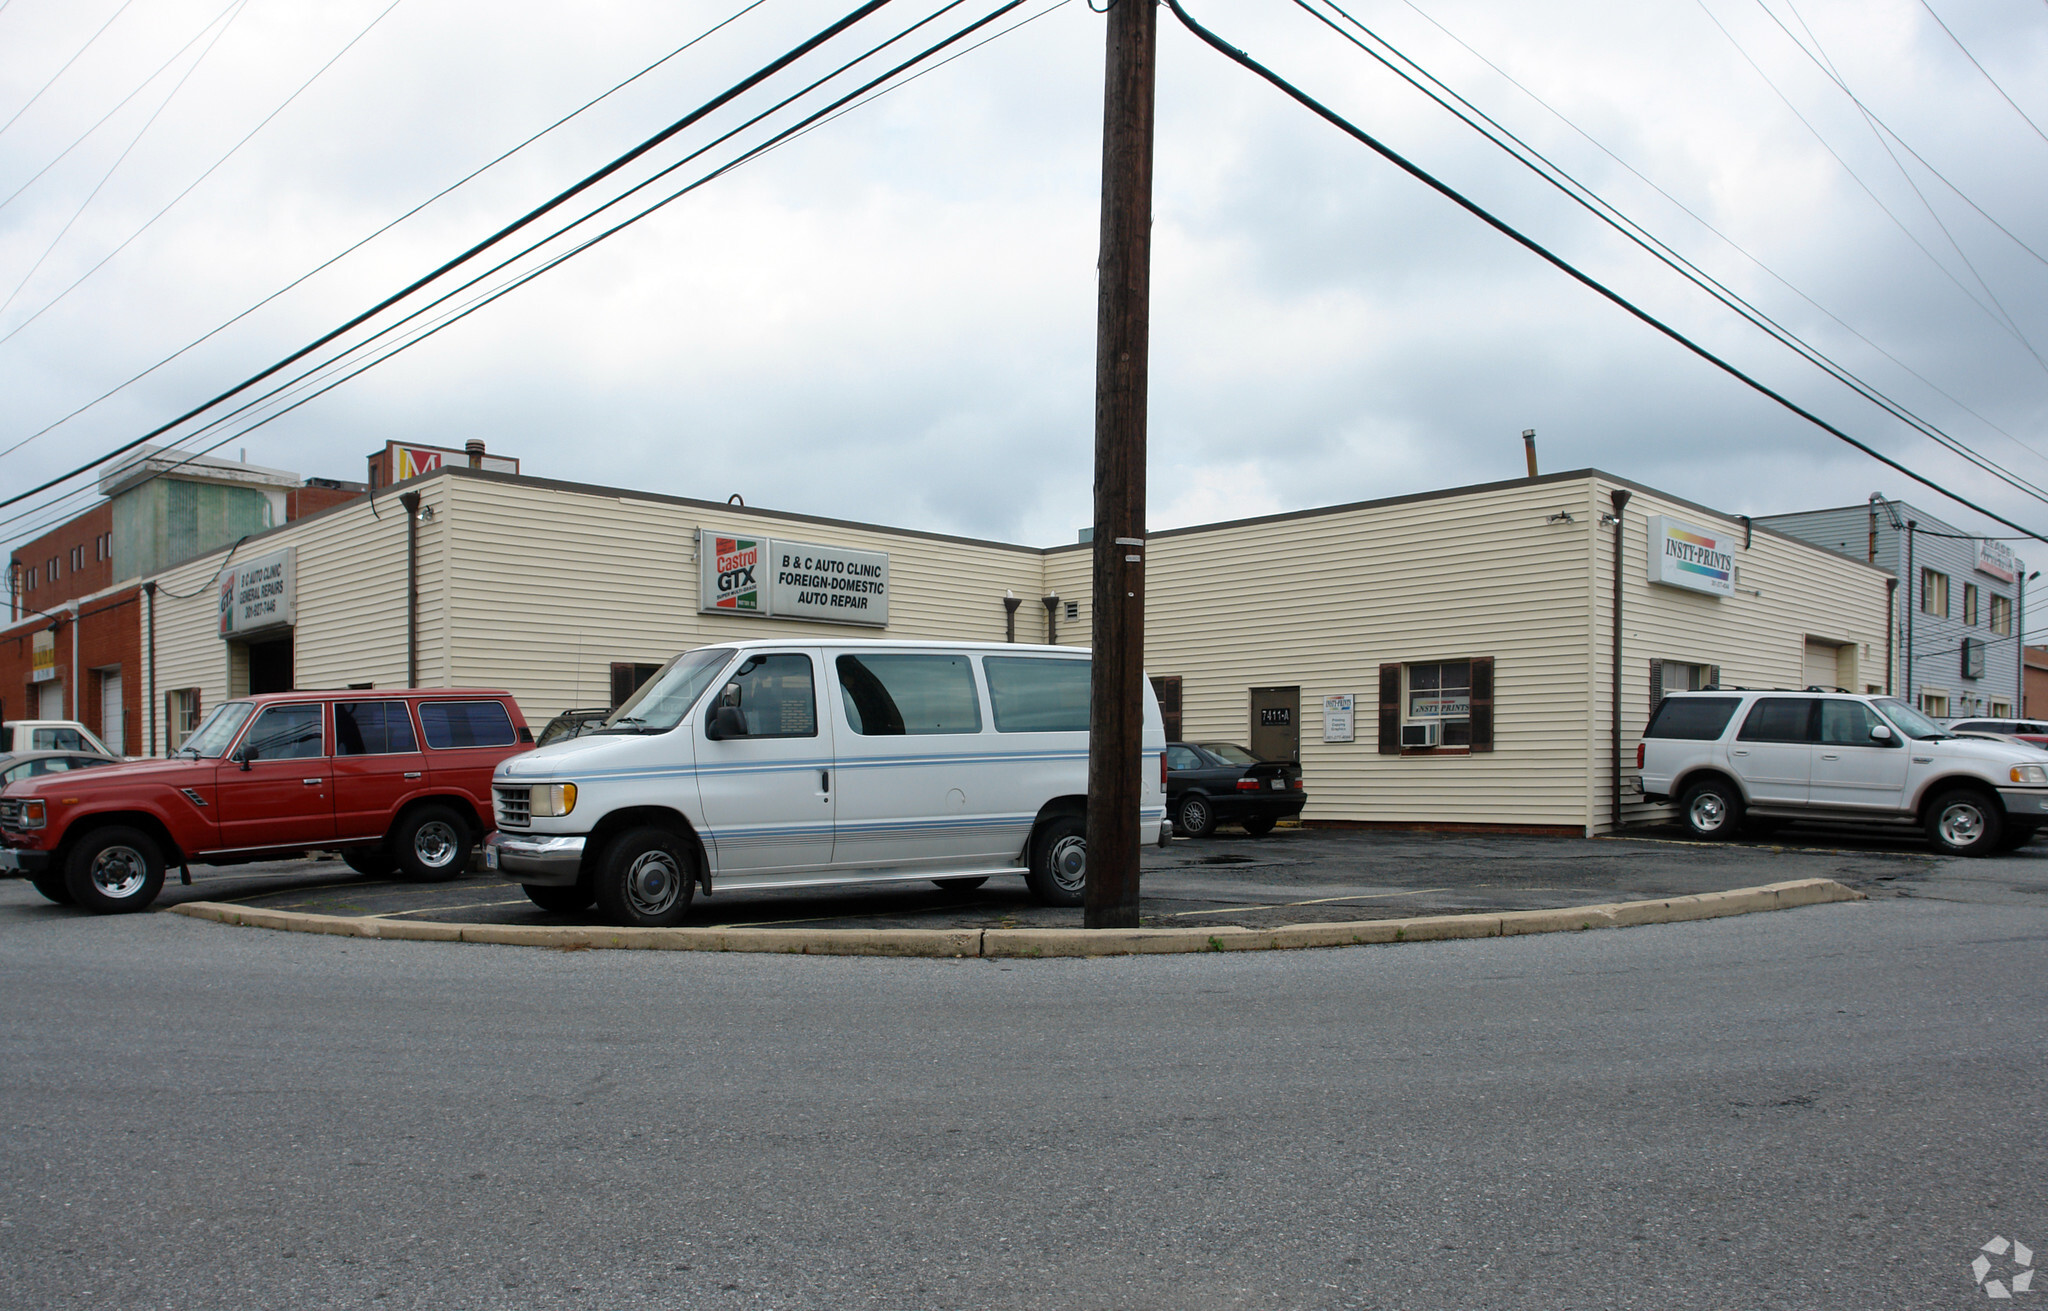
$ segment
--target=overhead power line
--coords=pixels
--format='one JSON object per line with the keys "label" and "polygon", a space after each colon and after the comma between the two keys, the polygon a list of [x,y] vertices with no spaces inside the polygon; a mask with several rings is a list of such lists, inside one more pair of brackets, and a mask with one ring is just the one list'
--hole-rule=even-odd
{"label": "overhead power line", "polygon": [[[567,123],[766,2],[753,0],[742,8],[450,184],[225,321],[98,396],[0,451],[2,458],[104,402],[272,302]],[[12,337],[25,323],[0,338],[0,343]]]}
{"label": "overhead power line", "polygon": [[1178,0],[1165,0],[1176,16],[1201,41],[1276,87],[1292,99],[1505,236],[1597,294],[1742,383],[1879,462],[1950,499],[2028,537],[2048,544],[2048,537],[1962,497],[1836,427],[1643,310],[1444,183],[1195,20]]}
{"label": "overhead power line", "polygon": [[1922,5],[1950,39],[1984,78],[2043,141],[2048,143],[2048,135],[2004,89],[1933,8],[1929,0],[1921,0]]}
{"label": "overhead power line", "polygon": [[1406,66],[1402,68],[1340,27],[1307,0],[1294,0],[1298,6],[1399,77],[1614,230],[1808,362],[1943,447],[2023,493],[2048,503],[2048,489],[2019,476],[1921,417],[1875,388],[1670,246],[1501,123],[1476,106],[1332,0],[1320,1]]}
{"label": "overhead power line", "polygon": [[887,0],[869,0],[859,7],[713,97],[684,116],[456,256],[313,341],[202,404],[64,474],[0,500],[0,507],[11,505],[85,473],[112,458],[160,436],[270,378],[578,196],[891,2]]}
{"label": "overhead power line", "polygon": [[[905,71],[929,60],[932,56],[957,43],[1024,4],[1027,0],[1011,0],[1003,5],[835,99],[744,152],[608,228],[589,237],[537,267],[521,272],[501,285],[478,294],[467,303],[444,311],[435,319],[416,325],[405,339],[385,344],[372,359],[351,362],[347,357],[370,343],[357,343],[339,356],[314,366],[231,413],[209,422],[200,432],[225,424],[242,415],[250,420],[180,462],[180,466],[268,424],[427,338],[643,219],[711,181],[784,144],[842,112],[873,92]],[[897,33],[805,88],[806,92],[863,61],[962,2],[955,3]],[[371,342],[416,319],[464,290],[459,288],[376,333]],[[588,214],[529,247],[522,255],[530,252],[587,221]],[[286,400],[290,402],[258,417],[251,412],[271,400]],[[800,92],[750,120],[756,122],[805,93]],[[340,376],[322,379],[319,375],[345,368]],[[463,285],[469,287],[490,276],[488,272]],[[514,256],[495,267],[501,270],[521,256]],[[39,527],[23,530],[23,536],[45,530]],[[189,434],[179,442],[191,441],[199,434]],[[171,470],[167,469],[150,475],[155,478]],[[1012,31],[1024,24],[1019,23],[1005,31]],[[658,177],[674,170],[674,165]],[[730,131],[721,140],[733,136]]]}
{"label": "overhead power line", "polygon": [[0,127],[0,133],[4,133],[68,71],[122,14],[134,1],[125,0],[114,12],[74,54]]}

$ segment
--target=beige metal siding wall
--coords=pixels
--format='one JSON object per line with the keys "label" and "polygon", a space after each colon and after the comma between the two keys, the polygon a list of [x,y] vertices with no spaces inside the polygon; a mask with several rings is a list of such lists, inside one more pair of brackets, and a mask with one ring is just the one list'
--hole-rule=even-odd
{"label": "beige metal siding wall", "polygon": [[[1588,642],[1589,482],[1576,479],[1155,537],[1148,548],[1147,669],[1153,675],[1181,675],[1185,734],[1196,739],[1246,740],[1250,687],[1299,685],[1307,820],[1583,826],[1587,810]],[[1381,756],[1376,749],[1379,665],[1494,657],[1496,750],[1468,755]],[[1355,696],[1355,742],[1322,741],[1322,699],[1343,692]],[[1568,508],[1575,523],[1547,523],[1549,515]]]}
{"label": "beige metal siding wall", "polygon": [[[301,688],[341,687],[353,682],[373,682],[381,687],[401,686],[405,680],[405,517],[395,496],[378,496],[374,515],[368,501],[351,503],[242,544],[233,557],[241,559],[295,546],[294,675]],[[229,561],[229,551],[219,549],[157,575],[157,688],[160,735],[163,694],[175,689],[198,687],[206,708],[229,696],[227,643],[219,637],[216,577]],[[422,527],[422,555],[438,548],[439,524]]]}
{"label": "beige metal siding wall", "polygon": [[[1018,613],[1018,640],[1041,640],[1043,556],[1035,550],[791,520],[763,512],[700,507],[458,476],[427,480],[451,499],[447,514],[460,525],[451,559],[446,623],[437,609],[429,640],[447,649],[450,681],[508,687],[536,726],[564,708],[607,705],[611,662],[660,663],[689,648],[730,638],[775,637],[801,643],[853,638],[1002,640],[1005,628],[1004,591],[1009,588],[1023,601]],[[889,553],[892,618],[887,629],[699,614],[696,529],[708,534],[762,536]]]}
{"label": "beige metal siding wall", "polygon": [[[1719,666],[1723,686],[1795,688],[1801,686],[1806,639],[1849,644],[1855,668],[1842,670],[1883,682],[1887,574],[1860,561],[1758,527],[1748,549],[1741,549],[1742,521],[1637,490],[1625,513],[1622,760],[1624,777],[1634,773],[1635,750],[1650,711],[1649,661],[1658,659]],[[1737,590],[1732,597],[1717,597],[1648,582],[1648,516],[1663,514],[1736,539]],[[1599,727],[1593,751],[1593,812],[1603,827],[1611,808],[1609,657],[1603,654],[1597,665]],[[1611,576],[1599,592],[1598,623],[1604,653],[1611,620]],[[1624,807],[1625,824],[1668,815],[1670,809],[1633,802]],[[1604,504],[1610,484],[1602,482],[1598,499]]]}

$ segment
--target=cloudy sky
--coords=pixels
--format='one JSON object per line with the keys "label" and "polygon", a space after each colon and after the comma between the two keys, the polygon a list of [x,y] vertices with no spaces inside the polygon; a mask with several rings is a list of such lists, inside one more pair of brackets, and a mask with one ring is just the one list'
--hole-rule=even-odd
{"label": "cloudy sky", "polygon": [[[457,446],[474,436],[538,474],[1049,546],[1089,521],[1102,23],[1084,4],[1033,0],[987,31],[1043,17],[717,180],[341,387],[224,446],[223,453],[312,475],[362,479],[365,455],[391,437]],[[1199,43],[1161,11],[1149,521],[1154,529],[1521,475],[1521,430],[1536,428],[1546,471],[1595,466],[1734,512],[1767,513],[1897,494],[1972,529],[1987,525],[1729,380],[1534,259]],[[1349,12],[1670,245],[1886,394],[2026,480],[2048,480],[2048,5],[2026,0],[1589,0],[1543,5],[1458,0],[1354,0]],[[517,0],[0,0],[0,448],[9,448],[205,334],[737,10],[745,0],[530,4]],[[134,385],[0,458],[0,490],[10,495],[146,432],[337,326],[831,22],[848,0],[766,0],[737,21]],[[2048,533],[2048,506],[1939,450],[1652,262],[1288,0],[1189,0],[1195,16],[1541,242],[1827,418],[1945,485]],[[621,176],[631,185],[944,1],[895,0],[827,50]],[[704,158],[719,163],[793,117],[788,110]],[[994,5],[971,0],[927,29],[940,34]],[[10,538],[78,501],[0,527]]]}

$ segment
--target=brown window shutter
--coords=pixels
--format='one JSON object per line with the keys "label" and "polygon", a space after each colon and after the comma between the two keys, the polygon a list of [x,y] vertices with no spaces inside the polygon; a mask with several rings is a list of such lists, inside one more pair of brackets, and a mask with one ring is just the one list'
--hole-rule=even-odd
{"label": "brown window shutter", "polygon": [[1663,660],[1653,659],[1649,661],[1650,673],[1650,686],[1649,709],[1650,718],[1654,718],[1663,698]]}
{"label": "brown window shutter", "polygon": [[1378,720],[1378,754],[1400,754],[1400,704],[1403,665],[1397,663],[1380,665]]}
{"label": "brown window shutter", "polygon": [[615,709],[622,705],[636,691],[635,674],[635,666],[631,663],[612,662],[610,666],[610,684],[611,706]]}
{"label": "brown window shutter", "polygon": [[1182,741],[1182,676],[1155,676],[1150,680],[1160,709],[1168,741]]}
{"label": "brown window shutter", "polygon": [[1471,732],[1471,750],[1475,752],[1490,752],[1494,750],[1494,660],[1488,656],[1471,660],[1470,726]]}
{"label": "brown window shutter", "polygon": [[1716,665],[1706,666],[1705,686],[1718,689],[1720,684],[1720,667]]}

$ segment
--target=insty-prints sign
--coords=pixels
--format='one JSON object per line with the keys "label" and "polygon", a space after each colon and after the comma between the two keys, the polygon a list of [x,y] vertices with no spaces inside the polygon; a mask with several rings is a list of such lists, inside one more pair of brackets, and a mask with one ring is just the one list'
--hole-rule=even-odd
{"label": "insty-prints sign", "polygon": [[700,612],[742,614],[878,627],[887,626],[889,605],[889,556],[885,553],[780,539],[720,535],[707,532],[700,539]]}
{"label": "insty-prints sign", "polygon": [[1350,694],[1341,694],[1323,697],[1324,742],[1354,742],[1354,696]]}
{"label": "insty-prints sign", "polygon": [[1733,595],[1734,541],[1728,534],[1711,532],[1667,516],[1648,517],[1648,581],[1723,597]]}

